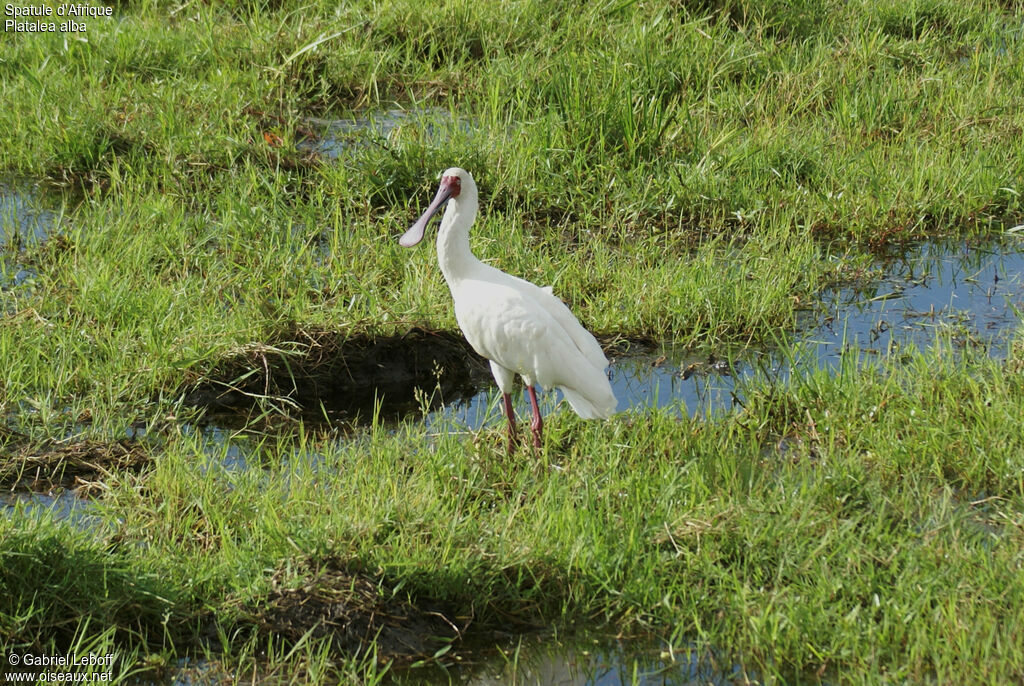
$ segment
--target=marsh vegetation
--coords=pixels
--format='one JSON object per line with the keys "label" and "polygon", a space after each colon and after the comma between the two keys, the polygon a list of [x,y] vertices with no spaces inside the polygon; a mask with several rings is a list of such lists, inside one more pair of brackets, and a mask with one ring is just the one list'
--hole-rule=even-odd
{"label": "marsh vegetation", "polygon": [[[199,661],[208,677],[269,683],[407,680],[468,660],[469,649],[518,635],[638,636],[672,654],[718,655],[732,679],[776,683],[1005,683],[1024,679],[1024,346],[1019,265],[1024,219],[1024,15],[1017,4],[984,0],[504,2],[125,2],[78,34],[5,34],[0,61],[0,231],[1,485],[9,493],[0,522],[0,651],[116,653],[117,680],[159,680]],[[389,415],[467,396],[491,404],[495,396],[460,337],[432,250],[402,251],[396,240],[431,198],[439,171],[456,164],[472,171],[483,197],[472,241],[478,257],[556,291],[617,359],[613,375],[670,368],[673,380],[731,374],[726,401],[706,412],[677,397],[628,403],[608,422],[585,422],[562,410],[549,416],[543,450],[506,456],[501,428],[440,413],[396,422]],[[904,302],[902,325],[928,311],[910,296],[928,275],[887,270],[896,258],[938,252],[964,265],[985,249],[1004,254],[1010,267],[978,267],[970,297],[1000,305],[995,320],[951,299],[907,340],[888,329],[865,341],[835,328],[837,293],[862,303]],[[18,494],[72,495],[88,517],[63,517]],[[809,333],[828,331],[848,354],[807,354]],[[399,410],[364,409],[402,390]]]}

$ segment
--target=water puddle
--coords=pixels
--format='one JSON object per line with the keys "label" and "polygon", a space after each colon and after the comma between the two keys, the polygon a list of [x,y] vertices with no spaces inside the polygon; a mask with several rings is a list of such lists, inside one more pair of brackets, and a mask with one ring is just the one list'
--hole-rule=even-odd
{"label": "water puddle", "polygon": [[440,108],[418,108],[409,110],[393,109],[356,114],[350,119],[333,120],[316,118],[305,119],[305,125],[315,132],[315,136],[299,143],[297,147],[300,151],[316,153],[330,159],[335,159],[352,150],[390,142],[397,136],[407,134],[422,143],[436,144],[451,137],[456,130],[460,135],[471,135],[474,130],[469,123],[455,118],[450,111]]}
{"label": "water puddle", "polygon": [[[384,682],[404,686],[435,686],[441,684],[461,684],[466,686],[744,686],[760,683],[759,675],[715,651],[692,646],[674,647],[665,642],[637,639],[619,640],[606,638],[566,639],[540,635],[526,635],[504,640],[496,645],[481,644],[473,649],[458,648],[436,660],[429,660],[417,666],[391,669]],[[159,683],[168,686],[198,686],[222,683],[226,675],[214,660],[180,660],[175,671]]]}
{"label": "water puddle", "polygon": [[160,681],[140,679],[135,682],[138,686],[197,686],[217,686],[231,682],[230,674],[225,671],[215,662],[205,659],[182,658],[176,661],[172,673]]}
{"label": "water puddle", "polygon": [[0,249],[3,253],[0,263],[0,290],[6,291],[30,285],[36,276],[35,270],[19,261],[18,256],[22,248],[37,245],[49,237],[57,224],[58,218],[56,213],[43,207],[38,196],[28,184],[8,181],[0,181]]}
{"label": "water puddle", "polygon": [[1018,326],[1024,306],[1024,236],[1014,236],[1000,243],[973,245],[961,242],[946,244],[927,243],[916,247],[901,256],[874,265],[876,276],[863,284],[850,283],[825,294],[826,319],[803,340],[814,347],[814,356],[819,366],[834,367],[845,350],[856,348],[862,356],[883,354],[911,346],[921,349],[929,347],[940,332],[951,334],[955,342],[965,346],[979,346],[995,357],[1004,357],[1007,342]]}
{"label": "water puddle", "polygon": [[[879,261],[823,294],[821,307],[804,316],[804,330],[795,336],[799,354],[794,359],[769,350],[702,352],[665,345],[613,355],[609,375],[619,403],[617,410],[676,405],[691,415],[717,414],[742,402],[742,382],[760,374],[779,379],[803,369],[836,369],[845,355],[857,355],[861,363],[879,360],[908,348],[927,349],[942,335],[965,348],[981,348],[993,357],[1002,358],[1024,312],[1024,236],[996,244],[974,246],[964,243],[918,245],[897,258]],[[427,416],[427,424],[439,430],[452,427],[470,430],[503,422],[497,389],[486,387],[479,394],[443,407]],[[545,393],[541,410],[549,413],[558,403],[560,392]],[[519,394],[515,404],[519,416],[530,416],[525,394]]]}
{"label": "water puddle", "polygon": [[18,515],[40,517],[51,516],[55,519],[65,521],[79,528],[95,530],[102,521],[92,512],[94,508],[93,502],[69,491],[55,493],[6,492],[0,494],[0,513],[4,516]]}
{"label": "water puddle", "polygon": [[[1024,235],[1009,234],[1003,242],[974,245],[966,242],[920,244],[893,258],[839,270],[840,282],[823,294],[820,304],[804,314],[801,329],[776,350],[762,349],[699,351],[666,345],[618,344],[610,353],[609,377],[619,402],[617,410],[672,406],[691,416],[715,415],[742,403],[743,383],[757,376],[778,380],[814,368],[836,369],[844,358],[854,354],[862,364],[889,358],[911,348],[926,349],[942,338],[963,349],[979,349],[996,358],[1004,356],[1024,310]],[[457,333],[414,329],[402,335],[383,338],[342,339],[335,332],[303,333],[305,341],[251,348],[225,362],[222,380],[207,382],[186,394],[186,404],[251,418],[264,400],[277,403],[307,420],[330,424],[367,423],[376,417],[383,421],[424,420],[432,432],[474,431],[503,422],[499,394],[484,363]],[[547,415],[560,403],[559,391],[541,394],[542,411]],[[530,415],[526,393],[518,393],[514,400],[520,417]]]}
{"label": "water puddle", "polygon": [[101,520],[93,514],[97,499],[107,491],[111,479],[119,479],[128,474],[138,474],[151,467],[153,460],[148,448],[136,441],[128,439],[106,442],[92,440],[48,441],[41,444],[31,443],[22,438],[7,441],[0,456],[0,516],[11,516],[19,513],[40,516],[47,515],[59,520],[64,520],[82,528],[97,528]]}
{"label": "water puddle", "polygon": [[[711,353],[699,353],[680,347],[633,344],[624,351],[607,355],[611,362],[608,372],[612,387],[618,401],[617,412],[643,407],[660,408],[679,403],[691,413],[731,408],[733,404],[736,380],[751,372],[754,362],[749,361],[764,356],[748,351],[734,362],[718,358]],[[477,394],[443,406],[428,413],[425,419],[428,427],[433,431],[472,430],[505,423],[499,392],[491,383],[485,383]],[[558,389],[537,395],[542,413],[546,416],[557,408],[563,396]],[[529,417],[531,412],[528,397],[524,391],[513,395],[516,412],[520,418]]]}
{"label": "water puddle", "polygon": [[521,686],[623,686],[746,685],[759,683],[758,676],[727,658],[722,658],[713,651],[691,647],[675,648],[666,643],[647,640],[618,640],[603,638],[565,640],[541,636],[525,636],[481,653],[467,653],[445,668],[431,667],[423,669],[420,675],[415,668],[395,675],[395,682],[404,685],[459,683],[468,686],[495,686],[513,684]]}
{"label": "water puddle", "polygon": [[38,196],[26,184],[0,181],[0,245],[5,246],[38,243],[48,237],[57,220],[57,214],[41,206]]}

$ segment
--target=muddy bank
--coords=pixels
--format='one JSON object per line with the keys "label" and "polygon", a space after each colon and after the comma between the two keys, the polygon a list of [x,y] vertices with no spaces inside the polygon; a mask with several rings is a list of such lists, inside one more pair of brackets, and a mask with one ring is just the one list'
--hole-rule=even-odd
{"label": "muddy bank", "polygon": [[[249,344],[221,361],[208,377],[186,386],[180,393],[186,406],[203,409],[218,420],[245,419],[270,408],[310,421],[366,421],[372,418],[379,403],[381,416],[390,420],[418,414],[424,406],[430,411],[461,401],[469,401],[494,386],[488,362],[474,351],[459,331],[435,331],[416,327],[403,334],[387,336],[349,336],[343,332],[303,331],[291,333],[278,342]],[[648,354],[658,349],[658,343],[646,337],[611,334],[597,336],[609,359]]]}
{"label": "muddy bank", "polygon": [[442,648],[460,640],[471,618],[457,616],[453,610],[437,600],[426,598],[411,599],[401,592],[397,592],[379,577],[369,574],[346,562],[330,558],[325,560],[304,562],[299,585],[288,584],[282,569],[273,576],[273,590],[266,600],[247,610],[260,634],[294,643],[307,638],[329,640],[333,650],[346,655],[358,655],[373,646],[378,661],[402,663],[433,656]]}
{"label": "muddy bank", "polygon": [[46,493],[61,489],[73,492],[82,497],[94,496],[106,490],[108,481],[120,473],[138,473],[151,464],[153,459],[143,446],[129,439],[107,442],[87,440],[64,444],[49,441],[45,444],[9,443],[0,452],[0,491]]}
{"label": "muddy bank", "polygon": [[489,381],[488,366],[458,333],[413,328],[405,334],[379,337],[351,336],[339,332],[311,331],[297,332],[276,343],[251,345],[222,361],[209,378],[187,388],[184,393],[184,404],[218,414],[255,412],[268,405],[310,419],[368,419],[373,416],[375,403],[379,401],[383,415],[398,415],[419,409],[424,395],[430,408],[473,396]]}

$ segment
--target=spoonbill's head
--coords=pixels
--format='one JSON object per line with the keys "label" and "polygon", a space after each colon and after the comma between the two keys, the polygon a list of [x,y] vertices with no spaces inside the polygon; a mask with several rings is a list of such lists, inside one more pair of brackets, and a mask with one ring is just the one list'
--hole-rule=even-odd
{"label": "spoonbill's head", "polygon": [[399,240],[400,245],[404,247],[413,247],[423,239],[428,224],[432,217],[450,200],[457,202],[460,197],[476,196],[476,185],[470,173],[458,167],[452,167],[443,172],[439,188],[435,197],[427,209]]}

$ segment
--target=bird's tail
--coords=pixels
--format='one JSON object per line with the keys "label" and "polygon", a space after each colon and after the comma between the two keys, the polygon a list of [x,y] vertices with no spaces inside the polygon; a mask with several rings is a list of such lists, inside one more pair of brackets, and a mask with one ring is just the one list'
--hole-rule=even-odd
{"label": "bird's tail", "polygon": [[587,379],[586,389],[577,388],[559,387],[566,399],[575,412],[583,419],[600,419],[609,417],[616,412],[617,402],[608,379],[600,370],[594,377]]}

